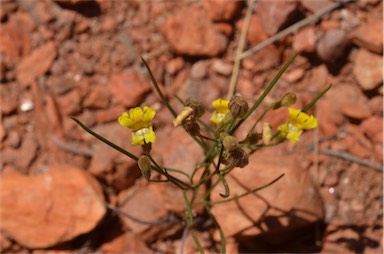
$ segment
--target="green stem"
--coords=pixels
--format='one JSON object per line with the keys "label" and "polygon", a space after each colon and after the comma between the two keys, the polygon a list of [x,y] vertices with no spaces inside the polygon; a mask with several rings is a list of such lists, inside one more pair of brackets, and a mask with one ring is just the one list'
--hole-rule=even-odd
{"label": "green stem", "polygon": [[130,153],[119,146],[101,136],[93,131],[87,127],[79,120],[76,117],[72,116],[70,117],[87,132],[103,142],[116,150],[124,154],[134,160],[138,161],[138,157]]}
{"label": "green stem", "polygon": [[211,206],[219,204],[227,203],[228,202],[239,199],[243,197],[256,192],[270,186],[282,178],[285,174],[285,172],[278,177],[269,183],[263,186],[252,190],[244,193],[240,195],[236,196],[235,197],[224,200],[212,202],[210,201],[205,202],[205,204],[207,204]]}
{"label": "green stem", "polygon": [[206,206],[206,210],[208,213],[211,219],[214,223],[220,235],[221,243],[221,253],[224,254],[226,253],[226,247],[225,236],[222,229],[221,228],[219,224],[214,216],[211,211],[209,206],[207,204]]}
{"label": "green stem", "polygon": [[172,115],[176,118],[177,114],[175,110],[172,108],[167,99],[160,89],[158,84],[151,70],[145,60],[141,56],[142,61],[144,64],[149,73],[150,77],[152,81],[152,83],[156,91],[160,97],[162,101],[166,106]]}
{"label": "green stem", "polygon": [[331,89],[332,85],[331,83],[330,85],[319,94],[307,105],[305,107],[302,111],[302,112],[306,112],[307,111],[326,93]]}

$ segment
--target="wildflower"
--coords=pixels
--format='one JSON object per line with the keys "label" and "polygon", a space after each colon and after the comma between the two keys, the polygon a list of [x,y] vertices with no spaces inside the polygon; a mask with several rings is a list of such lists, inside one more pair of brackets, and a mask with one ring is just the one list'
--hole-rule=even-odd
{"label": "wildflower", "polygon": [[128,113],[124,112],[118,119],[119,124],[128,128],[132,129],[132,145],[142,145],[150,143],[154,143],[156,140],[155,132],[153,130],[151,123],[156,113],[156,111],[148,106],[144,106],[144,108],[138,107],[130,109]]}
{"label": "wildflower", "polygon": [[240,118],[244,117],[247,112],[249,108],[247,101],[242,98],[241,96],[236,95],[232,97],[229,103],[229,109],[231,112],[234,118]]}
{"label": "wildflower", "polygon": [[291,142],[296,143],[299,139],[300,135],[302,134],[303,130],[307,130],[312,129],[317,127],[318,123],[317,119],[313,116],[312,115],[310,116],[300,110],[292,108],[289,108],[289,121],[288,121],[284,124],[279,126],[278,129],[283,137],[290,140]]}
{"label": "wildflower", "polygon": [[220,98],[216,100],[212,103],[212,104],[215,110],[212,115],[211,119],[210,119],[213,123],[218,124],[224,119],[226,115],[229,111],[229,102],[228,100],[224,100]]}

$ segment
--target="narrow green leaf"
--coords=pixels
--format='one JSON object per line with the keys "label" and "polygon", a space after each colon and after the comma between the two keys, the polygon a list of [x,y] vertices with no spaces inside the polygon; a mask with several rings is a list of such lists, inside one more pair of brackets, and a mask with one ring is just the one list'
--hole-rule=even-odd
{"label": "narrow green leaf", "polygon": [[331,83],[330,85],[319,94],[307,105],[305,107],[302,111],[305,112],[309,110],[315,103],[331,89],[332,85]]}
{"label": "narrow green leaf", "polygon": [[79,120],[76,117],[72,116],[70,117],[87,132],[103,142],[116,150],[124,154],[132,159],[137,161],[138,159],[139,158],[130,153],[119,146],[101,136],[93,131],[87,127]]}
{"label": "narrow green leaf", "polygon": [[162,93],[156,80],[155,79],[153,74],[151,70],[145,60],[144,60],[142,56],[141,58],[145,66],[149,73],[150,77],[152,81],[152,83],[156,91],[160,97],[162,101],[166,106],[172,115],[176,118],[177,114],[175,110],[172,108],[164,94]]}

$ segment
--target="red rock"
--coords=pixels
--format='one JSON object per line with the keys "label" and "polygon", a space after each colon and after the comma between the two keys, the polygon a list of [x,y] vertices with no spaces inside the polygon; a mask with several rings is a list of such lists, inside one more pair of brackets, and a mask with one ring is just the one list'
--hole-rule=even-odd
{"label": "red rock", "polygon": [[121,104],[127,107],[134,107],[138,106],[143,99],[146,94],[150,92],[151,88],[148,84],[143,82],[142,80],[136,72],[121,72],[123,73],[113,74],[108,84],[114,97]]}
{"label": "red rock", "polygon": [[224,61],[219,59],[215,59],[212,63],[212,67],[211,65],[212,70],[224,76],[230,76],[232,72],[233,68],[232,64],[225,62]]}
{"label": "red rock", "polygon": [[308,91],[320,92],[330,85],[331,81],[330,79],[330,75],[327,68],[324,64],[315,67],[313,67],[306,73],[309,73],[308,78],[308,80],[303,81],[307,84],[308,88],[307,86]]}
{"label": "red rock", "polygon": [[[360,89],[356,86],[345,84],[338,85],[334,85],[330,91],[328,92],[326,96],[332,104],[332,112],[337,115],[338,111],[349,117],[357,119],[363,119],[369,117],[371,114],[371,110],[368,104],[368,99],[364,95]],[[319,109],[323,110],[319,105]],[[323,100],[322,98],[319,102]]]}
{"label": "red rock", "polygon": [[[227,46],[227,38],[222,34],[216,31],[215,27],[208,18],[205,12],[201,11],[200,8],[192,6],[188,8],[185,8],[168,17],[160,29],[161,32],[172,50],[178,54],[194,56],[204,56],[213,57],[223,52]],[[188,16],[188,19],[184,18]]]}
{"label": "red rock", "polygon": [[190,73],[190,77],[193,79],[200,80],[198,79],[203,79],[207,76],[208,72],[208,64],[210,64],[206,61],[199,61],[195,63],[194,63],[191,68]]}
{"label": "red rock", "polygon": [[383,115],[383,96],[379,95],[378,95],[370,99],[368,103],[369,108],[370,108],[374,115],[381,116]]}
{"label": "red rock", "polygon": [[363,90],[371,90],[375,88],[380,85],[383,81],[383,60],[382,56],[370,53],[370,52],[364,49],[360,49],[355,56],[353,68],[353,73],[358,83]]}
{"label": "red rock", "polygon": [[31,54],[23,58],[19,65],[16,68],[16,76],[17,80],[20,84],[24,86],[28,85],[36,79],[39,76],[43,74],[48,70],[56,56],[57,52],[55,46],[53,42],[49,42],[44,44],[33,50]]}
{"label": "red rock", "polygon": [[361,158],[370,158],[372,155],[373,150],[373,146],[371,142],[362,134],[360,129],[358,127],[348,123],[347,128],[347,133],[348,133],[345,138],[345,141],[347,146],[347,150],[354,155]]}
{"label": "red rock", "polygon": [[78,90],[76,89],[58,97],[57,98],[57,102],[61,111],[67,116],[74,115],[80,112],[81,110],[81,98]]}
{"label": "red rock", "polygon": [[15,240],[22,245],[29,248],[46,248],[72,239],[93,229],[100,221],[103,217],[106,211],[102,190],[98,182],[83,170],[70,166],[49,166],[44,173],[32,176],[23,175],[16,173],[3,175],[0,179],[2,188],[0,195],[2,207],[1,212],[2,222],[0,226],[2,231],[8,236]]}
{"label": "red rock", "polygon": [[116,237],[110,241],[105,243],[101,246],[101,249],[103,253],[152,253],[152,249],[151,251],[145,244],[140,237],[136,235],[131,232],[126,232]]}
{"label": "red rock", "polygon": [[123,106],[119,105],[111,107],[110,107],[106,109],[95,111],[94,112],[94,117],[97,123],[104,123],[114,121],[122,114],[122,112],[126,111],[126,110]]}
{"label": "red rock", "polygon": [[325,62],[332,63],[338,60],[345,52],[346,47],[348,42],[346,33],[342,30],[334,29],[330,29],[332,30],[327,30],[319,40],[317,46],[316,51],[317,49],[317,53],[321,59],[325,61]]}
{"label": "red rock", "polygon": [[18,149],[14,149],[7,146],[2,152],[2,159],[3,163],[10,164],[14,166],[18,170],[25,173],[28,172],[30,166],[32,162],[36,157],[37,150],[39,147],[34,136],[32,134],[24,135],[23,140],[21,145]]}
{"label": "red rock", "polygon": [[297,82],[298,81],[303,78],[304,74],[305,74],[305,70],[302,68],[296,68],[296,69],[289,71],[291,72],[284,73],[284,76],[283,74],[282,79],[287,81],[291,83]]}
{"label": "red rock", "polygon": [[[247,39],[251,47],[255,46],[260,43],[268,39],[268,35],[264,29],[262,25],[259,17],[253,14],[250,20],[249,28],[247,34]],[[243,26],[243,19],[239,24],[237,29],[241,30]]]}
{"label": "red rock", "polygon": [[2,120],[0,123],[0,141],[1,141],[5,138],[7,134],[6,130],[3,125]]}
{"label": "red rock", "polygon": [[15,60],[22,56],[30,53],[31,47],[31,42],[29,34],[34,29],[34,25],[29,15],[19,13],[15,13],[10,17],[10,21],[1,26],[1,31],[2,37],[0,41],[0,51],[6,56],[10,57],[10,59]]}
{"label": "red rock", "polygon": [[366,23],[362,23],[357,29],[350,33],[349,37],[350,37],[353,43],[359,46],[369,50],[377,54],[382,54],[383,52],[383,25],[382,21],[378,20],[376,20]]}
{"label": "red rock", "polygon": [[53,11],[47,3],[40,1],[34,2],[36,1],[24,1],[19,3],[21,5],[23,9],[28,10],[29,15],[31,16],[36,25],[44,25],[55,18]]}
{"label": "red rock", "polygon": [[175,74],[183,68],[185,64],[184,63],[183,58],[179,57],[173,59],[168,62],[167,62],[166,66],[166,70],[169,74],[173,75]]}
{"label": "red rock", "polygon": [[[311,222],[319,220],[323,218],[324,214],[322,201],[308,172],[299,166],[299,159],[292,156],[285,156],[271,149],[263,151],[257,152],[252,156],[250,156],[250,162],[248,166],[242,169],[236,169],[232,171],[231,177],[225,177],[231,190],[231,197],[262,186],[270,182],[283,173],[286,173],[284,177],[274,184],[252,195],[245,196],[239,200],[213,206],[212,211],[227,237],[233,235],[246,237],[259,235],[266,232],[270,233],[274,233],[306,225]],[[225,192],[221,184],[211,193],[211,201],[217,201],[224,200],[218,194]],[[271,225],[263,218],[269,218],[277,221]],[[296,211],[290,215],[289,211]],[[255,222],[259,225],[255,227]]]}
{"label": "red rock", "polygon": [[101,86],[94,86],[87,97],[85,99],[83,105],[88,108],[96,109],[100,109],[108,107],[111,98],[111,94],[107,87]]}
{"label": "red rock", "polygon": [[[157,141],[152,151],[153,155],[157,160],[162,161],[162,165],[168,167],[181,169],[188,174],[192,174],[193,169],[194,169],[204,155],[202,150],[198,144],[189,136],[182,127],[174,127],[169,125],[165,128],[157,135]],[[182,175],[179,177],[184,180],[188,180]],[[165,150],[168,153],[164,153]]]}
{"label": "red rock", "polygon": [[[185,207],[183,199],[182,191],[170,183],[151,184],[153,183],[125,190],[118,195],[119,202],[122,206],[119,209],[133,217],[139,220],[153,222],[166,218],[169,212],[182,212]],[[174,226],[167,224],[155,226],[148,224],[139,223],[133,220],[123,216],[122,218],[125,225],[132,230],[133,233],[138,234],[142,234],[150,229],[153,231],[156,230],[158,240],[160,237],[160,232],[165,230],[161,226],[166,226],[168,231],[173,231]]]}
{"label": "red rock", "polygon": [[274,45],[269,45],[266,47],[246,58],[242,60],[242,65],[245,66],[247,65],[247,69],[252,70],[252,72],[261,72],[270,69],[279,65],[281,61],[281,57],[280,52]]}
{"label": "red rock", "polygon": [[382,143],[383,141],[383,117],[373,116],[366,119],[361,123],[360,127],[363,132],[370,138],[372,142],[377,143]]}
{"label": "red rock", "polygon": [[[118,191],[129,188],[135,183],[136,179],[140,177],[141,173],[137,165],[137,162],[121,153],[106,145],[93,137],[90,137],[94,143],[94,155],[92,158],[88,171],[96,176],[105,178],[112,188]],[[131,131],[127,128],[119,125],[116,119],[115,121],[109,124],[99,125],[92,129],[97,133],[112,142],[136,156],[140,156],[142,152],[141,147],[131,145]]]}
{"label": "red rock", "polygon": [[259,1],[256,7],[256,12],[261,21],[265,31],[270,35],[272,35],[279,31],[282,27],[290,21],[294,15],[297,7],[297,1]]}
{"label": "red rock", "polygon": [[203,5],[206,11],[209,18],[214,21],[229,21],[233,19],[238,15],[239,15],[243,6],[243,2],[241,1],[233,1],[211,0],[205,0],[207,1],[203,1]]}
{"label": "red rock", "polygon": [[232,36],[233,34],[234,29],[232,25],[228,23],[221,22],[219,23],[214,23],[215,29],[219,32],[223,34],[228,37]]}
{"label": "red rock", "polygon": [[332,2],[328,0],[317,1],[315,0],[300,0],[302,6],[304,6],[304,8],[309,10],[314,13],[319,11],[320,10],[325,8],[332,4]]}
{"label": "red rock", "polygon": [[309,26],[302,29],[294,36],[292,46],[295,51],[300,52],[307,52],[305,53],[313,52],[315,47],[316,40],[316,36],[314,28],[311,26]]}

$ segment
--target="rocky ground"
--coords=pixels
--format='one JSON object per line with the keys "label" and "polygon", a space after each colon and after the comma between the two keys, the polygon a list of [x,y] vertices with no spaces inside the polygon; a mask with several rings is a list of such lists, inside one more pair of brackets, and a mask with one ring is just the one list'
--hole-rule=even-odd
{"label": "rocky ground", "polygon": [[[242,30],[247,29],[244,52],[285,29],[294,26],[291,32],[253,53],[242,57],[236,91],[252,103],[257,99],[285,62],[297,51],[298,56],[263,103],[262,108],[291,91],[299,97],[295,107],[301,108],[331,83],[333,88],[316,104],[312,112],[319,120],[319,128],[305,133],[298,144],[286,143],[257,152],[251,157],[249,166],[235,171],[228,180],[233,195],[264,185],[281,174],[286,175],[272,186],[238,201],[214,207],[213,212],[225,233],[228,253],[273,252],[383,253],[382,201],[383,167],[383,3],[379,0],[362,0],[345,3],[327,0],[257,1],[248,27],[245,19],[248,3],[237,1],[111,1],[46,0],[42,1],[1,1],[0,17],[1,91],[1,195],[0,249],[2,253],[179,253],[182,245],[186,254],[197,251],[191,237],[183,238],[183,196],[174,186],[160,183],[147,184],[135,162],[113,150],[82,130],[69,116],[75,116],[96,132],[137,155],[142,151],[130,144],[130,131],[118,125],[116,118],[130,107],[148,105],[158,110],[154,124],[158,138],[153,147],[154,156],[162,165],[189,170],[195,167],[203,155],[191,138],[180,128],[173,128],[172,118],[154,90],[139,56],[146,59],[162,89],[176,110],[183,108],[176,98],[199,97],[208,109],[214,99],[226,98]],[[208,253],[220,252],[219,233],[203,211],[196,211],[197,235]],[[275,127],[286,120],[286,110],[282,109],[269,114],[266,119]],[[298,28],[296,23],[336,4],[340,6],[325,11],[324,15]],[[220,200],[220,189],[211,196],[211,200]],[[211,110],[202,118],[208,121]]]}

